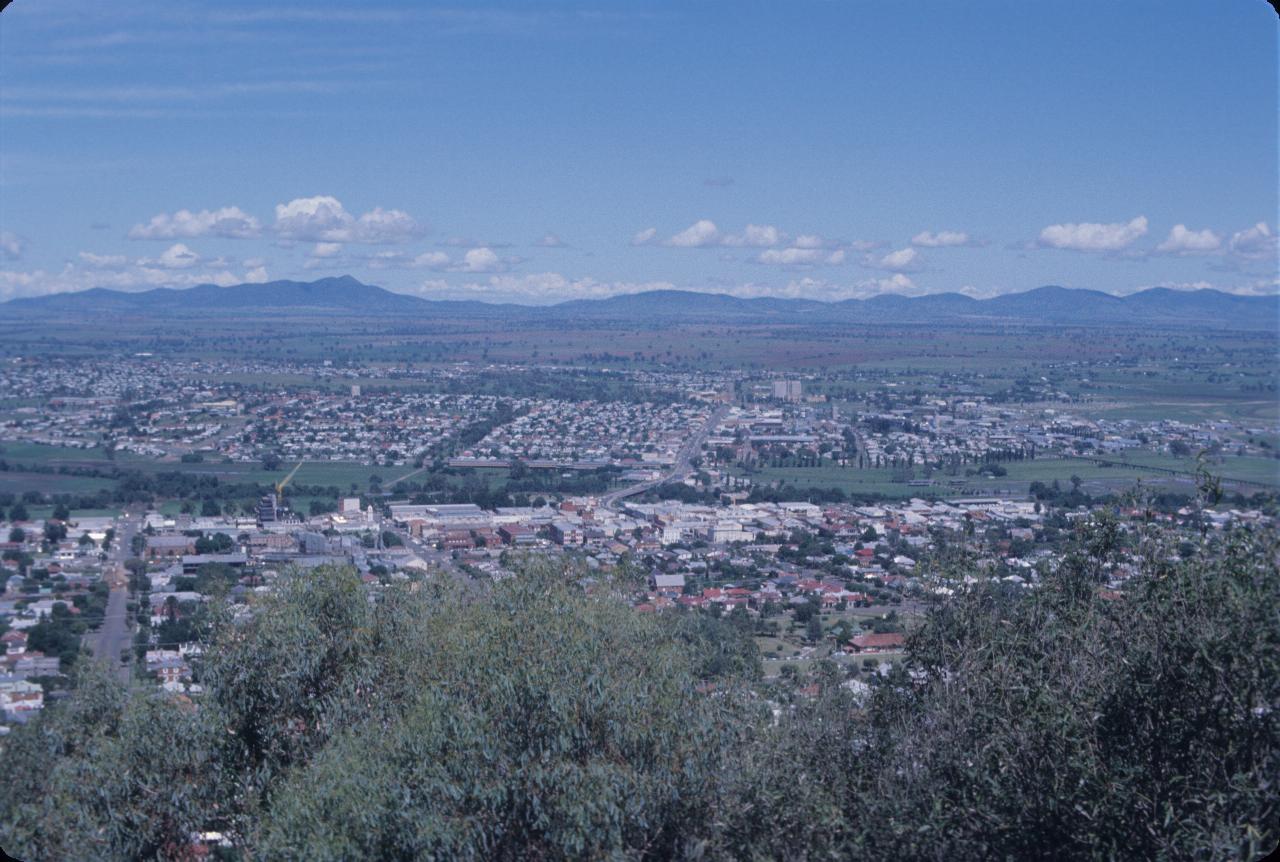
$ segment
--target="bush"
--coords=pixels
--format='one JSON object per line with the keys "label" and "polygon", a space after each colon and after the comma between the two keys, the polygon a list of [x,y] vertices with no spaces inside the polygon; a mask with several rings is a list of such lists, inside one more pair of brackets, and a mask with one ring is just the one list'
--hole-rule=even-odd
{"label": "bush", "polygon": [[[220,619],[198,674],[206,693],[195,701],[133,693],[86,667],[73,695],[9,736],[0,762],[0,844],[20,858],[173,858],[188,855],[191,833],[214,828],[229,836],[248,858],[898,858],[1257,858],[1273,847],[1280,833],[1280,627],[1275,536],[1236,531],[1176,567],[1165,562],[1129,581],[1119,599],[1098,589],[1114,562],[1118,531],[1101,524],[1033,592],[982,581],[936,608],[908,640],[908,656],[886,676],[868,675],[869,697],[848,691],[832,665],[785,666],[777,682],[761,684],[750,619],[678,612],[637,614],[606,579],[585,593],[574,574],[537,563],[477,594],[446,579],[388,588],[374,605],[353,570],[329,568],[282,580],[277,595],[252,598],[247,619]],[[778,708],[764,694],[817,683],[818,695]],[[1173,559],[1158,547],[1146,559]]]}

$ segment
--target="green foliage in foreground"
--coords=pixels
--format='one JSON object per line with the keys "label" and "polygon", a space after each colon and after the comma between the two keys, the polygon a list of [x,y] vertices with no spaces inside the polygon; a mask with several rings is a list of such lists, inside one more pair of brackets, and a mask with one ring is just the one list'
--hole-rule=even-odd
{"label": "green foliage in foreground", "polygon": [[8,738],[0,767],[0,845],[24,859],[181,858],[194,831],[215,829],[231,836],[247,858],[728,858],[1250,858],[1275,845],[1280,829],[1280,618],[1275,539],[1239,533],[1190,563],[1159,567],[1132,582],[1121,598],[1101,598],[1096,587],[1113,543],[1096,537],[1032,595],[978,587],[935,611],[911,640],[911,660],[860,701],[826,668],[821,695],[775,714],[758,674],[753,644],[731,624],[699,615],[639,615],[603,589],[590,596],[562,572],[536,567],[477,596],[440,581],[390,592],[374,606],[352,573],[328,568],[292,580],[247,621],[223,621],[202,672],[208,692],[194,703],[116,687],[86,674],[72,699]]}

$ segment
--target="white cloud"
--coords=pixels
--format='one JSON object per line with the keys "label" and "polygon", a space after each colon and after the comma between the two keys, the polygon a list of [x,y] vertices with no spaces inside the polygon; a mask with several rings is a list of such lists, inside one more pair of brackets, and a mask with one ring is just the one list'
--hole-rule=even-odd
{"label": "white cloud", "polygon": [[1280,291],[1280,279],[1274,276],[1244,282],[1230,283],[1214,283],[1204,280],[1189,282],[1164,282],[1139,286],[1126,293],[1139,292],[1153,288],[1164,288],[1183,291],[1191,291],[1207,289],[1242,296],[1276,296]]}
{"label": "white cloud", "polygon": [[399,252],[382,252],[369,258],[368,262],[371,267],[380,269],[390,267],[428,269],[440,272],[487,273],[505,272],[513,265],[520,262],[521,258],[502,258],[489,247],[482,246],[477,248],[468,249],[460,259],[454,259],[448,253],[441,251],[430,251],[421,253],[411,259]]}
{"label": "white cloud", "polygon": [[493,275],[486,281],[452,285],[438,279],[426,280],[419,288],[420,294],[443,298],[460,298],[544,304],[574,299],[599,298],[620,294],[654,290],[673,289],[674,285],[668,282],[603,282],[589,277],[572,279],[554,271],[522,275]]}
{"label": "white cloud", "polygon": [[400,210],[376,208],[355,219],[335,197],[322,195],[308,198],[298,198],[275,207],[276,219],[274,227],[277,234],[285,239],[322,242],[352,242],[372,244],[398,242],[420,235],[424,229],[408,214]]}
{"label": "white cloud", "polygon": [[744,246],[762,248],[768,248],[777,245],[782,242],[784,237],[777,227],[770,225],[762,225],[748,224],[741,235],[731,235],[723,238],[722,244],[728,246]]}
{"label": "white cloud", "polygon": [[505,268],[498,256],[492,249],[484,247],[467,250],[465,254],[459,271],[474,273],[486,273],[500,271]]}
{"label": "white cloud", "polygon": [[917,269],[919,265],[918,260],[919,254],[914,248],[906,247],[905,248],[893,251],[884,255],[870,264],[876,268],[899,273]]}
{"label": "white cloud", "polygon": [[285,204],[278,204],[275,209],[276,216],[275,229],[278,234],[291,239],[333,241],[350,241],[351,227],[355,220],[337,199],[331,196],[315,196],[317,197],[295,199]]}
{"label": "white cloud", "polygon": [[777,297],[811,299],[825,301],[837,301],[849,299],[861,299],[884,293],[897,293],[907,295],[918,295],[924,292],[906,275],[895,273],[892,277],[863,280],[851,283],[831,281],[807,276],[793,280],[781,287],[775,285],[750,283],[727,287],[724,292],[744,298],[767,297]]}
{"label": "white cloud", "polygon": [[845,259],[845,253],[842,249],[830,252],[820,248],[808,248],[791,246],[783,249],[766,249],[757,256],[756,262],[769,265],[798,266],[822,264],[835,265],[843,263]]}
{"label": "white cloud", "polygon": [[201,257],[183,243],[175,243],[167,249],[157,258],[152,259],[142,258],[137,262],[140,267],[157,267],[163,269],[187,269],[195,266],[201,262]]}
{"label": "white cloud", "polygon": [[636,233],[633,237],[630,244],[634,246],[641,246],[654,244],[657,238],[657,229],[653,227],[649,227]]}
{"label": "white cloud", "polygon": [[17,235],[9,231],[0,231],[0,255],[9,260],[16,260],[21,257],[24,249],[24,243]]}
{"label": "white cloud", "polygon": [[258,261],[241,276],[224,266],[215,266],[216,261],[205,261],[203,266],[186,266],[182,252],[176,252],[168,259],[179,264],[176,269],[152,260],[143,259],[126,266],[105,268],[94,264],[93,258],[111,257],[92,255],[82,263],[68,263],[59,271],[36,270],[27,272],[0,270],[0,300],[21,297],[78,291],[96,287],[132,291],[161,287],[182,288],[208,283],[226,286],[244,282],[265,281],[267,277],[264,263]]}
{"label": "white cloud", "polygon": [[1252,227],[1235,233],[1231,237],[1229,246],[1232,253],[1241,257],[1253,260],[1258,260],[1276,257],[1277,251],[1277,238],[1266,223],[1260,222]]}
{"label": "white cloud", "polygon": [[315,244],[311,254],[312,258],[334,258],[341,254],[343,247],[342,243],[326,242]]}
{"label": "white cloud", "polygon": [[260,235],[262,226],[257,219],[234,206],[194,212],[183,209],[171,214],[162,213],[155,216],[146,224],[133,225],[128,234],[130,239],[172,239],[211,236],[227,238],[252,238]]}
{"label": "white cloud", "polygon": [[720,243],[721,237],[717,226],[710,220],[702,219],[668,239],[665,244],[669,246],[685,248],[692,248],[713,246]]}
{"label": "white cloud", "polygon": [[403,241],[420,235],[423,231],[416,221],[406,212],[394,209],[385,210],[376,206],[373,210],[360,216],[355,225],[355,241],[367,243],[379,243]]}
{"label": "white cloud", "polygon": [[1108,252],[1122,250],[1147,233],[1148,222],[1145,216],[1139,216],[1126,223],[1069,223],[1046,226],[1041,232],[1038,240],[1039,246],[1089,252]]}
{"label": "white cloud", "polygon": [[560,248],[566,245],[560,237],[554,233],[548,233],[541,238],[536,244],[541,247],[548,248]]}
{"label": "white cloud", "polygon": [[943,230],[936,233],[925,231],[920,232],[911,239],[911,244],[920,247],[945,247],[962,246],[971,244],[971,237],[965,232]]}
{"label": "white cloud", "polygon": [[416,256],[412,262],[412,266],[422,268],[441,269],[446,269],[450,263],[450,259],[448,254],[444,252],[433,251],[431,252],[425,252]]}
{"label": "white cloud", "polygon": [[78,258],[90,267],[104,269],[120,269],[125,267],[129,261],[125,255],[101,255],[90,252],[82,251],[78,253]]}
{"label": "white cloud", "polygon": [[1221,238],[1210,229],[1195,231],[1189,230],[1184,224],[1177,224],[1171,230],[1167,238],[1155,248],[1158,253],[1181,255],[1213,253],[1221,247]]}

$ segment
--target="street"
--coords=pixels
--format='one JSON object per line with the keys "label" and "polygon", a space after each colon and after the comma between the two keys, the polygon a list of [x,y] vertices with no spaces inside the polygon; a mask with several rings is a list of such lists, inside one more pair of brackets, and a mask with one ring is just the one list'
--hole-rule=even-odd
{"label": "street", "polygon": [[606,493],[600,499],[600,508],[610,511],[615,511],[614,506],[622,499],[639,494],[665,483],[684,479],[692,470],[692,461],[698,454],[705,439],[724,418],[729,410],[728,404],[716,408],[701,429],[694,434],[680,449],[672,469],[658,479],[640,483]]}
{"label": "street", "polygon": [[121,660],[121,654],[132,646],[131,628],[127,625],[128,572],[123,563],[132,556],[131,543],[141,524],[135,513],[126,513],[120,520],[114,547],[104,570],[104,580],[110,587],[108,604],[102,625],[96,632],[86,635],[85,640],[95,658],[112,666],[123,683],[128,683],[130,676],[129,666]]}

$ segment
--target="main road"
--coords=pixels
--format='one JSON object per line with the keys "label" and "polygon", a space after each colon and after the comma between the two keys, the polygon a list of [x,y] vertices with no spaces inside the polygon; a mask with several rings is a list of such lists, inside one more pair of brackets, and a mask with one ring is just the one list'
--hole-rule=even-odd
{"label": "main road", "polygon": [[128,683],[130,676],[128,664],[121,659],[122,654],[132,646],[131,632],[127,623],[128,571],[123,563],[133,555],[131,543],[140,526],[140,517],[135,513],[126,511],[118,521],[115,547],[104,564],[103,577],[110,589],[109,598],[103,622],[100,628],[85,639],[96,659],[109,665],[124,683]]}
{"label": "main road", "polygon": [[722,405],[714,410],[702,427],[691,436],[680,448],[671,469],[658,478],[611,491],[600,497],[599,508],[609,511],[617,511],[615,507],[620,500],[639,494],[665,483],[682,480],[693,471],[692,461],[698,454],[704,441],[726,416],[730,409],[729,405]]}

